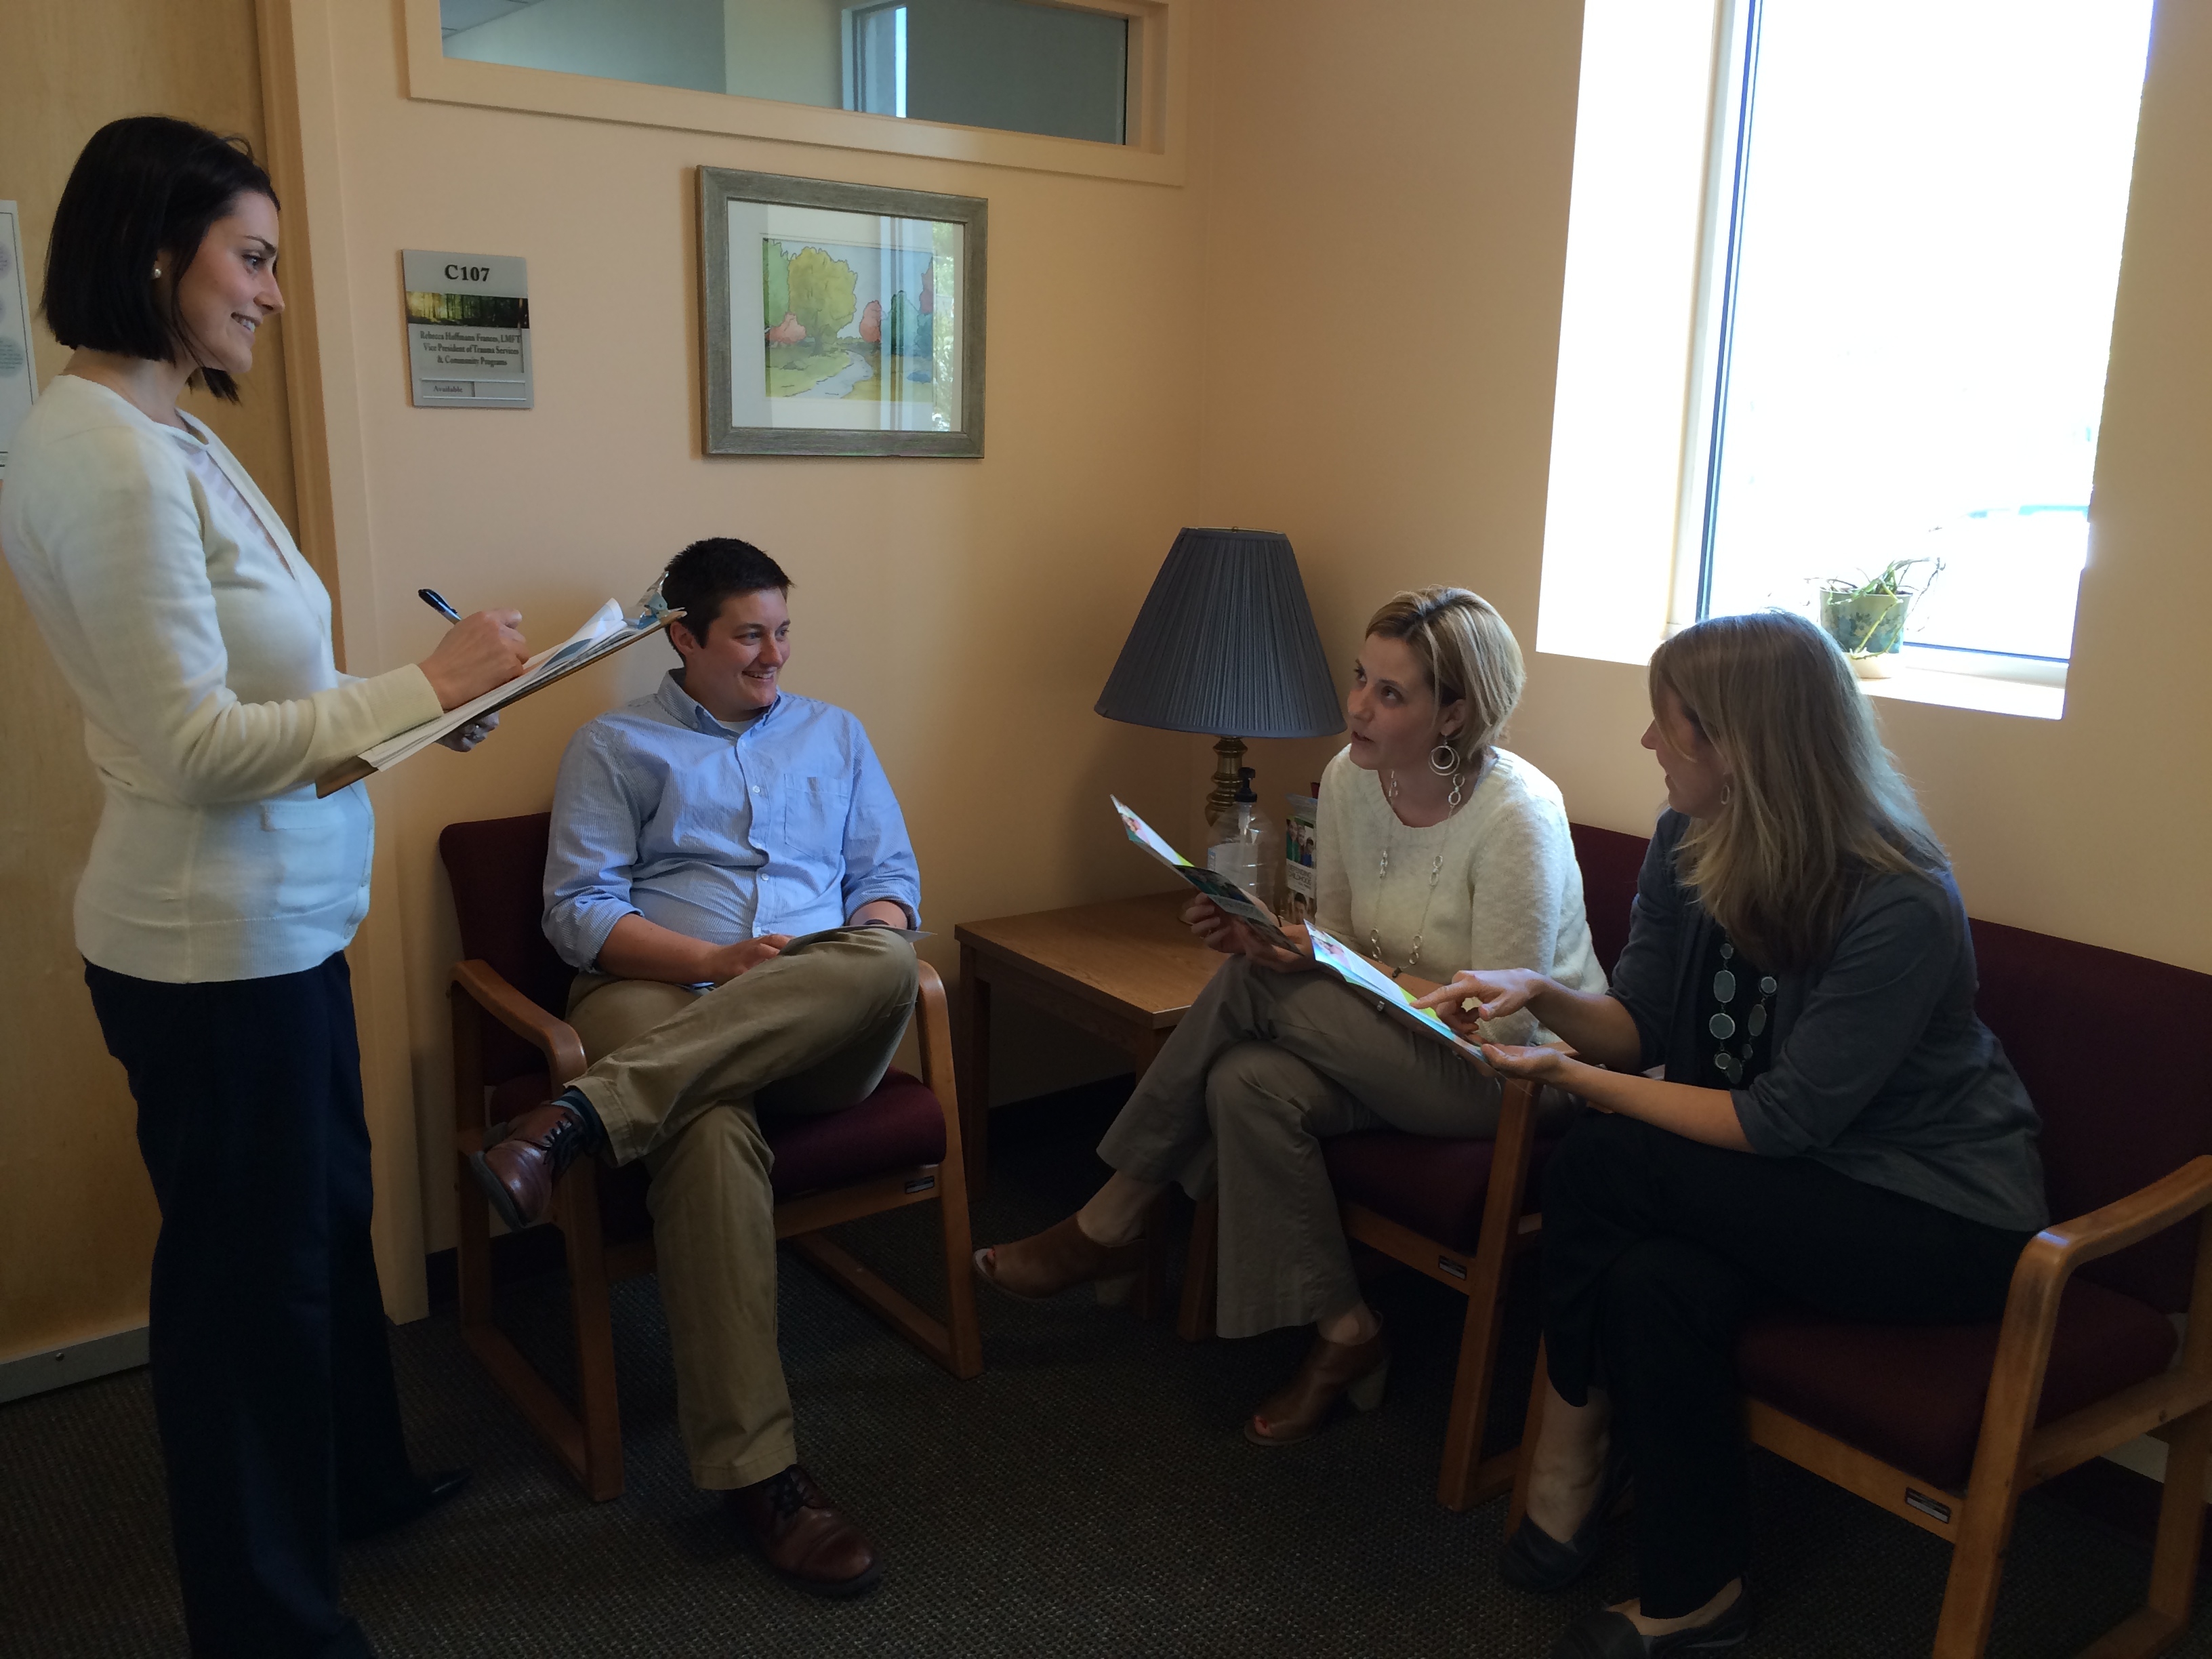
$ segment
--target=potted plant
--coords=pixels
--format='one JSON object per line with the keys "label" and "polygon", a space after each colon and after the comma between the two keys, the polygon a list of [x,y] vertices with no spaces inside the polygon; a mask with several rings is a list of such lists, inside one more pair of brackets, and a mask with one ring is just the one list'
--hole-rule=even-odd
{"label": "potted plant", "polygon": [[[1893,670],[1911,599],[1942,572],[1942,562],[1924,557],[1893,560],[1876,576],[1859,581],[1832,578],[1820,584],[1820,611],[1821,624],[1850,659],[1856,672],[1863,678],[1887,678]],[[1906,573],[1918,565],[1933,565],[1926,578],[1913,587],[1904,586]]]}

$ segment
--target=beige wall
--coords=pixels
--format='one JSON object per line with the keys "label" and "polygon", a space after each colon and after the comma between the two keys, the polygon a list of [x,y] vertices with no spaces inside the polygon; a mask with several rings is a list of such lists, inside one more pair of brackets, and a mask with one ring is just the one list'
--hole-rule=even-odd
{"label": "beige wall", "polygon": [[[1112,725],[1090,712],[1130,619],[1197,490],[1197,403],[1188,356],[1201,192],[408,100],[393,10],[299,0],[297,21],[319,304],[346,336],[325,341],[325,394],[360,433],[357,457],[333,437],[334,465],[359,468],[358,510],[339,524],[350,669],[368,671],[428,650],[440,625],[413,591],[434,584],[463,606],[518,604],[535,636],[562,632],[609,592],[630,600],[687,540],[741,532],[775,553],[795,575],[793,689],[838,700],[864,719],[905,807],[925,874],[926,955],[950,970],[954,921],[1158,885],[1103,809],[1109,788],[1134,791],[1147,809],[1177,799],[1197,742]],[[702,163],[981,195],[991,200],[988,455],[980,462],[713,459],[700,453],[695,170]],[[451,1174],[444,981],[457,945],[434,838],[446,822],[544,807],[561,747],[576,723],[647,689],[672,657],[651,646],[516,709],[495,742],[467,758],[435,751],[375,786],[387,869],[364,945],[401,989],[416,1121],[383,1102],[380,1152],[413,1130],[427,1194],[420,1246],[448,1243]],[[529,259],[538,406],[531,411],[416,410],[407,404],[398,256],[407,246],[523,255]],[[409,1194],[380,1170],[384,1236],[404,1237]]]}
{"label": "beige wall", "polygon": [[[1395,586],[1440,580],[1472,585],[1498,602],[1525,642],[1534,638],[1579,54],[1579,9],[1571,5],[1332,4],[1327,0],[1216,0],[1212,27],[1237,50],[1219,52],[1204,98],[1215,135],[1206,237],[1207,315],[1200,513],[1211,520],[1281,526],[1294,537],[1333,659],[1349,656],[1366,613]],[[2212,8],[2170,1],[2160,7],[2146,92],[2095,496],[2093,566],[2084,581],[2067,718],[2057,724],[1887,701],[1877,704],[1885,732],[1950,848],[1969,907],[1980,915],[2212,970],[2212,866],[2202,856],[2212,802],[2212,569],[2204,532],[2212,507]],[[1559,781],[1578,819],[1645,831],[1661,800],[1654,769],[1636,742],[1647,716],[1638,668],[1544,655],[1509,741]],[[1394,309],[1421,318],[1414,347],[1392,325]]]}
{"label": "beige wall", "polygon": [[[761,540],[797,574],[795,689],[836,697],[865,718],[905,804],[923,864],[931,957],[951,969],[954,921],[1157,885],[1101,809],[1108,787],[1192,838],[1206,744],[1104,723],[1089,708],[1176,526],[1188,521],[1270,526],[1291,534],[1339,670],[1370,606],[1396,586],[1449,579],[1483,589],[1533,638],[1579,45],[1577,7],[1211,0],[1198,31],[1191,185],[1170,188],[408,100],[396,8],[270,0],[301,110],[299,191],[288,194],[288,238],[312,225],[321,329],[305,398],[330,433],[330,556],[357,672],[422,654],[438,626],[411,594],[427,582],[467,605],[518,603],[540,636],[561,631],[609,592],[628,600],[685,539],[732,529]],[[2212,17],[2170,3],[2160,21],[2146,100],[2070,714],[2057,725],[1888,702],[1881,719],[1953,849],[1977,913],[2211,969],[2212,875],[2195,856],[2208,807],[2208,572],[2202,533],[2212,501]],[[986,195],[993,204],[989,456],[980,463],[707,459],[699,452],[693,167],[704,163]],[[122,1097],[70,973],[64,902],[91,806],[58,698],[7,696],[9,755],[33,752],[39,813],[6,824],[3,898],[26,923],[1,1008],[18,1078],[0,1104],[0,1354],[85,1334],[137,1307],[151,1223]],[[562,742],[577,721],[651,684],[645,651],[526,705],[476,757],[432,753],[374,786],[382,830],[375,908],[354,955],[378,1158],[380,1256],[396,1312],[421,1309],[420,1256],[451,1237],[443,981],[456,945],[433,839],[447,821],[542,808]],[[397,256],[408,246],[526,255],[531,262],[539,406],[531,412],[416,410],[407,406]],[[1561,781],[1579,818],[1640,830],[1656,805],[1636,670],[1539,657],[1513,741]],[[85,106],[0,103],[0,193],[39,201],[18,125],[57,155],[111,112],[167,100],[100,59]],[[1263,795],[1304,787],[1334,744],[1255,744]],[[1015,1094],[1101,1063],[1052,1032],[1031,1048]],[[1410,353],[1387,317],[1409,276],[1436,289]],[[72,9],[109,39],[140,39],[138,5]],[[247,407],[281,410],[281,380],[263,365]]]}
{"label": "beige wall", "polygon": [[[106,1056],[83,986],[73,939],[70,902],[100,808],[100,787],[84,753],[76,706],[58,678],[12,580],[0,579],[0,747],[9,785],[0,794],[0,915],[7,918],[0,967],[0,1051],[9,1056],[8,1084],[0,1092],[0,1361],[143,1323],[156,1210],[134,1139],[135,1115],[122,1070]],[[0,97],[0,198],[18,202],[33,303],[37,299],[53,213],[71,167],[88,137],[112,118],[150,112],[172,112],[264,145],[252,0],[211,0],[185,14],[130,0],[76,0],[9,11],[9,91]],[[213,425],[244,460],[280,513],[295,525],[281,323],[261,335],[261,367],[246,404],[236,409],[195,393],[185,406]],[[56,374],[69,354],[40,325],[33,338],[40,384]]]}

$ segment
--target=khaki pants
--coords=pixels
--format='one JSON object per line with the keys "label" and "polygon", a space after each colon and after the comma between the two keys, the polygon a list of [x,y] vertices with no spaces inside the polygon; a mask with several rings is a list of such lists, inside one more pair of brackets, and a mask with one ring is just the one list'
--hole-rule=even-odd
{"label": "khaki pants", "polygon": [[[1335,1316],[1361,1298],[1320,1143],[1351,1130],[1389,1127],[1430,1136],[1487,1138],[1496,1133],[1503,1084],[1455,1051],[1380,1011],[1374,999],[1320,971],[1279,974],[1237,956],[1225,961],[1168,1040],[1097,1149],[1107,1164],[1139,1181],[1178,1181],[1195,1198],[1215,1191],[1219,1203],[1218,1333],[1233,1338]],[[1553,1122],[1574,1109],[1568,1097],[1547,1090],[1544,1115]]]}
{"label": "khaki pants", "polygon": [[703,994],[669,984],[582,974],[572,987],[568,1015],[593,1064],[575,1083],[601,1117],[617,1163],[647,1162],[660,1291],[674,1353],[680,1425],[696,1485],[711,1491],[746,1486],[775,1474],[797,1460],[791,1407],[777,1351],[773,1160],[755,1112],[821,1115],[857,1104],[879,1084],[903,1035],[917,991],[913,947],[890,930],[844,928],[808,937],[738,978]]}

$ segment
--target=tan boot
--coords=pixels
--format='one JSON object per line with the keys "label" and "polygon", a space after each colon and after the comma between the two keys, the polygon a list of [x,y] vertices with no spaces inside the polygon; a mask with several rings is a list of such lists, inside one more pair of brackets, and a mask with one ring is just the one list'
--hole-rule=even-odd
{"label": "tan boot", "polygon": [[1256,1446],[1280,1446],[1303,1440],[1317,1431],[1340,1395],[1362,1413],[1380,1405],[1386,1389],[1390,1356],[1386,1337],[1379,1325],[1375,1334],[1363,1343],[1340,1344],[1318,1337],[1288,1385],[1263,1402],[1244,1426],[1245,1437]]}
{"label": "tan boot", "polygon": [[1074,1215],[1045,1231],[1023,1240],[977,1250],[973,1257],[976,1273],[987,1284],[1018,1299],[1045,1299],[1084,1283],[1125,1279],[1135,1273],[1142,1264],[1144,1246],[1141,1240],[1114,1248],[1098,1244],[1082,1232]]}

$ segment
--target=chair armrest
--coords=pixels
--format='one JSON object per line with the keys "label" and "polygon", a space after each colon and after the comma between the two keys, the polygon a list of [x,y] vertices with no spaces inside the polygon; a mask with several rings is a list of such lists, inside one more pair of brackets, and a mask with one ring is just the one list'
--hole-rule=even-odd
{"label": "chair armrest", "polygon": [[2212,1203],[2212,1156],[2199,1156],[2166,1176],[2096,1211],[2045,1228],[2027,1243],[2016,1266],[2008,1296],[1999,1365],[2023,1343],[2033,1341],[2035,1351],[2046,1354],[2065,1284],[2077,1267],[2125,1248],[2184,1220]]}
{"label": "chair armrest", "polygon": [[517,1036],[532,1043],[544,1056],[552,1087],[558,1091],[586,1070],[586,1063],[580,1038],[574,1028],[529,1000],[487,963],[478,958],[457,962],[451,975],[452,984]]}
{"label": "chair armrest", "polygon": [[2128,1247],[2180,1222],[2212,1203],[2212,1156],[2199,1156],[2162,1178],[2100,1209],[2045,1229],[2028,1248],[2069,1272],[2074,1267]]}
{"label": "chair armrest", "polygon": [[[2024,1248],[2010,1282],[1973,1468],[2004,1471],[1995,1477],[2010,1492],[2019,1484],[2019,1462],[2036,1420],[2065,1285],[2076,1267],[2169,1228],[2212,1205],[2212,1156],[2199,1156],[2166,1176],[2108,1206],[2043,1230]],[[2211,1230],[2200,1237],[2184,1369],[2200,1376],[2212,1358],[2212,1331],[2198,1332],[2199,1316],[2212,1313]]]}
{"label": "chair armrest", "polygon": [[1502,1263],[1509,1242],[1516,1237],[1527,1194],[1527,1173],[1533,1152],[1540,1086],[1528,1079],[1507,1079],[1502,1095],[1499,1118],[1494,1138],[1491,1171],[1478,1237],[1478,1255],[1488,1252]]}
{"label": "chair armrest", "polygon": [[959,1106],[953,1061],[947,996],[940,975],[927,961],[917,958],[917,994],[914,1014],[924,1083],[939,1101],[945,1120],[947,1162],[957,1164],[963,1156]]}

